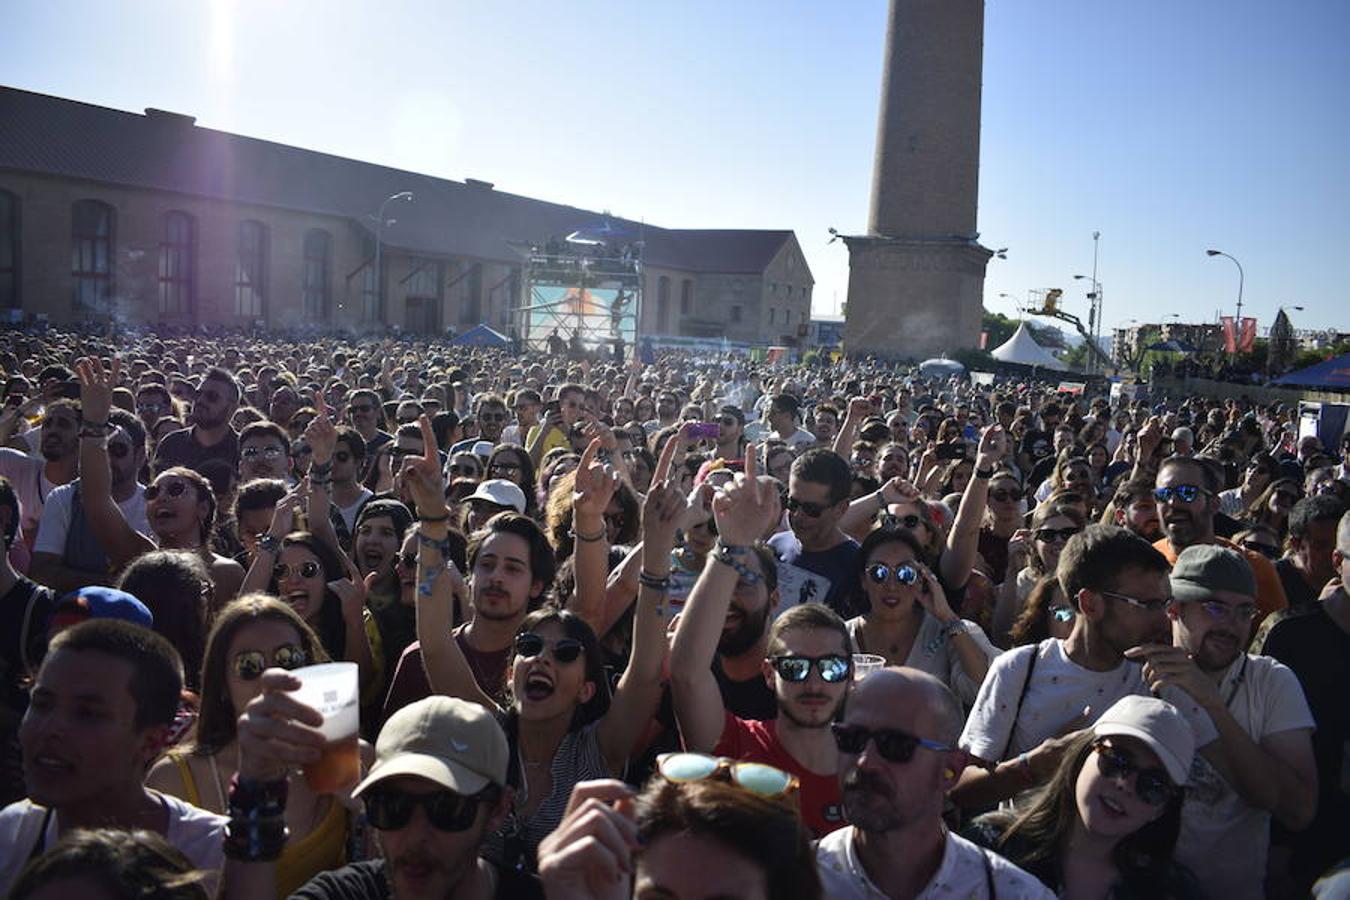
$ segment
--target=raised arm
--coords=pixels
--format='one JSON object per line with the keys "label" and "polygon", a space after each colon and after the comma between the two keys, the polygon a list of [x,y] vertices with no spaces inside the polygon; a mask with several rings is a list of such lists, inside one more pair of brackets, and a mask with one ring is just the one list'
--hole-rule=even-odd
{"label": "raised arm", "polygon": [[719,741],[725,725],[725,706],[711,667],[739,576],[735,568],[719,559],[719,555],[743,556],[760,537],[778,508],[770,487],[757,479],[757,448],[748,446],[744,474],[738,474],[734,483],[724,486],[712,503],[719,536],[717,549],[711,554],[686,603],[677,628],[671,650],[671,679],[676,718],[686,749],[709,753]]}
{"label": "raised arm", "polygon": [[619,486],[619,477],[612,467],[599,461],[598,457],[603,444],[602,438],[593,437],[584,451],[575,476],[575,488],[573,494],[573,516],[575,591],[567,607],[585,620],[599,635],[605,606],[609,548],[604,513]]}
{"label": "raised arm", "polygon": [[496,713],[500,708],[479,686],[467,661],[452,634],[454,599],[453,575],[448,564],[449,545],[448,540],[449,512],[445,502],[445,485],[429,417],[422,415],[420,421],[427,456],[403,458],[402,476],[412,495],[419,516],[416,600],[416,629],[429,684],[438,693],[475,702]]}
{"label": "raised arm", "polygon": [[114,500],[111,491],[111,473],[107,449],[108,418],[112,403],[112,391],[119,381],[120,359],[114,357],[110,369],[105,369],[101,361],[89,358],[78,360],[75,367],[80,384],[82,419],[80,443],[81,499],[83,511],[94,531],[98,535],[113,568],[118,570],[138,555],[155,549],[154,542],[131,527]]}
{"label": "raised arm", "polygon": [[967,484],[954,523],[947,540],[947,552],[943,554],[940,565],[943,581],[953,589],[960,589],[967,583],[978,552],[979,531],[986,511],[990,478],[995,467],[1002,461],[1005,450],[1005,436],[1002,427],[996,424],[985,429],[978,446],[974,473]]}
{"label": "raised arm", "polygon": [[314,399],[317,414],[305,430],[303,439],[312,450],[312,458],[308,478],[310,487],[306,509],[310,531],[342,558],[346,558],[330,517],[330,498],[329,487],[332,475],[332,461],[336,446],[337,433],[321,390],[315,394]]}
{"label": "raised arm", "polygon": [[850,457],[852,445],[863,421],[872,413],[871,402],[866,397],[853,397],[849,402],[845,418],[831,447],[832,451],[847,461]]}
{"label": "raised arm", "polygon": [[267,533],[258,542],[252,562],[240,587],[240,595],[255,592],[269,592],[273,572],[279,553],[281,540],[294,529],[295,511],[299,502],[297,489],[289,492],[278,501]]}
{"label": "raised arm", "polygon": [[686,500],[670,475],[674,449],[668,445],[656,470],[661,480],[654,480],[644,502],[642,515],[643,549],[642,567],[629,663],[620,680],[610,708],[599,726],[597,736],[611,771],[618,772],[633,751],[635,743],[656,711],[661,695],[661,675],[666,649],[666,604],[675,534],[686,510]]}

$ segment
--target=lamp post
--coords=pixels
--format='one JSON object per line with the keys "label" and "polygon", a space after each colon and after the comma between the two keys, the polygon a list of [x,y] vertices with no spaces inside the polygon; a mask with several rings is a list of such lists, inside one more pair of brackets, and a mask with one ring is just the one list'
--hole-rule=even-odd
{"label": "lamp post", "polygon": [[[1073,275],[1074,280],[1090,280],[1093,290],[1086,295],[1090,301],[1089,324],[1088,330],[1091,340],[1099,343],[1099,338],[1102,314],[1101,306],[1102,285],[1094,276],[1080,275]],[[1092,373],[1095,362],[1095,355],[1089,352],[1088,359],[1088,372]]]}
{"label": "lamp post", "polygon": [[395,219],[385,220],[385,208],[391,201],[400,200],[411,202],[415,197],[410,191],[401,191],[386,198],[380,205],[377,212],[373,217],[375,224],[375,250],[374,269],[379,319],[384,324],[385,316],[384,287],[381,268],[382,262],[382,227],[395,224]]}
{"label": "lamp post", "polygon": [[1245,279],[1245,274],[1241,263],[1232,255],[1218,249],[1206,249],[1206,254],[1211,257],[1221,256],[1230,259],[1237,266],[1239,273],[1239,287],[1236,308],[1236,316],[1234,324],[1234,330],[1235,336],[1241,328],[1242,318],[1243,290]]}

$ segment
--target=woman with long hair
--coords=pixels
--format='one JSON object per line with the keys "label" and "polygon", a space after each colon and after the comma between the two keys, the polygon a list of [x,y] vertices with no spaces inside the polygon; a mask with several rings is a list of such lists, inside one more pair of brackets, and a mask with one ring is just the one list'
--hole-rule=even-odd
{"label": "woman with long hair", "polygon": [[[268,668],[295,669],[329,660],[314,630],[290,607],[273,597],[257,593],[244,595],[221,610],[207,640],[201,675],[201,708],[192,745],[172,750],[150,769],[147,785],[220,815],[228,814],[227,798],[238,761],[236,724],[245,707],[259,692],[259,676]],[[338,797],[314,794],[301,776],[294,773],[288,780],[286,819],[291,834],[278,865],[277,897],[287,897],[316,873],[345,864],[350,815]]]}
{"label": "woman with long hair", "polygon": [[1126,900],[1130,898],[1169,900],[1202,896],[1193,876],[1172,858],[1180,828],[1183,790],[1195,751],[1192,729],[1174,706],[1150,696],[1126,696],[1108,709],[1092,727],[1070,742],[1052,779],[1022,813],[994,812],[976,819],[967,836],[1036,876],[1058,896],[1075,900]]}
{"label": "woman with long hair", "polygon": [[[602,650],[591,626],[580,615],[548,606],[527,614],[516,632],[514,654],[508,664],[508,702],[501,706],[477,679],[462,649],[452,636],[454,576],[445,563],[446,517],[443,480],[434,458],[409,458],[404,465],[405,479],[413,492],[420,517],[417,576],[418,603],[417,630],[429,683],[438,692],[476,702],[500,716],[512,748],[519,786],[508,821],[488,842],[488,858],[531,866],[539,841],[559,823],[573,785],[582,779],[618,775],[657,707],[665,645],[664,594],[654,583],[669,576],[669,545],[684,501],[665,479],[670,469],[668,453],[663,459],[662,483],[647,496],[647,533],[652,549],[644,563],[652,582],[644,583],[637,602],[631,657],[611,700]],[[574,528],[577,534],[576,564],[579,591],[603,593],[608,554],[603,516],[621,482],[612,468],[596,462],[600,441],[589,445],[574,483]],[[506,577],[497,567],[513,564],[496,553],[472,553],[468,584],[476,597]]]}
{"label": "woman with long hair", "polygon": [[1273,529],[1282,542],[1287,532],[1289,513],[1302,496],[1302,485],[1298,480],[1290,478],[1276,478],[1245,509],[1240,517],[1247,526],[1265,525]]}
{"label": "woman with long hair", "polygon": [[1220,512],[1233,517],[1239,517],[1279,475],[1279,465],[1270,454],[1263,451],[1254,454],[1248,462],[1241,483],[1236,487],[1223,491],[1219,493]]}
{"label": "woman with long hair", "polygon": [[993,639],[1000,646],[1005,646],[1012,623],[1024,608],[1029,595],[1041,577],[1054,573],[1060,554],[1069,538],[1083,529],[1087,520],[1075,506],[1048,501],[1039,505],[1033,513],[1030,528],[1017,532],[1009,542],[1009,568],[997,599],[993,620]]}
{"label": "woman with long hair", "polygon": [[1020,646],[1039,643],[1048,638],[1066,639],[1072,630],[1077,611],[1065,600],[1061,586],[1053,573],[1041,577],[1031,591],[1021,612],[1013,623],[1009,634],[1010,646]]}
{"label": "woman with long hair", "polygon": [[538,520],[539,514],[535,467],[525,447],[515,444],[504,443],[496,445],[488,459],[486,471],[486,479],[503,479],[513,482],[524,492],[526,499],[525,514]]}
{"label": "woman with long hair", "polygon": [[887,666],[906,666],[930,673],[949,686],[964,703],[972,704],[991,662],[998,653],[977,624],[962,619],[953,612],[938,579],[923,561],[923,551],[913,533],[905,529],[879,528],[868,534],[858,554],[859,597],[854,605],[869,611],[846,622],[853,645],[858,652],[884,656]]}
{"label": "woman with long hair", "polygon": [[1004,468],[995,471],[989,482],[985,515],[979,534],[978,551],[992,582],[1000,585],[1008,574],[1008,542],[1023,524],[1025,494],[1020,479],[1011,470]]}

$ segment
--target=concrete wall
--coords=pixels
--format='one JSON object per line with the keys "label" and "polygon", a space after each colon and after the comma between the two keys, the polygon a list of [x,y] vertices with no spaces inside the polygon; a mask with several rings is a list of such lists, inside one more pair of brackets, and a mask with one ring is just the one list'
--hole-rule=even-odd
{"label": "concrete wall", "polygon": [[1345,403],[1350,403],[1350,392],[1345,392],[1249,385],[1194,378],[1158,378],[1152,382],[1154,389],[1174,398],[1196,395],[1224,399],[1245,397],[1260,403],[1282,402],[1289,405],[1296,405],[1298,401]]}

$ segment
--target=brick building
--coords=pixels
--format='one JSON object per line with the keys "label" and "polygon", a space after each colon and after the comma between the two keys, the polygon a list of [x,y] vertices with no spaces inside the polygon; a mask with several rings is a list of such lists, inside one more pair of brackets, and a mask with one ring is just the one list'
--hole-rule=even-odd
{"label": "brick building", "polygon": [[[721,337],[754,343],[803,344],[809,319],[813,278],[793,231],[667,229],[506,193],[476,179],[457,182],[199,127],[192,117],[150,109],[141,115],[0,86],[0,316],[15,322],[43,315],[56,324],[115,318],[130,323],[250,325],[292,329],[382,331],[391,326],[421,333],[484,324],[506,331],[513,309],[525,304],[522,247],[611,222],[638,233],[643,241],[644,295],[639,334]],[[405,190],[416,199],[387,205],[385,215],[398,221],[382,230],[381,292],[376,283],[374,220],[382,202]]]}

